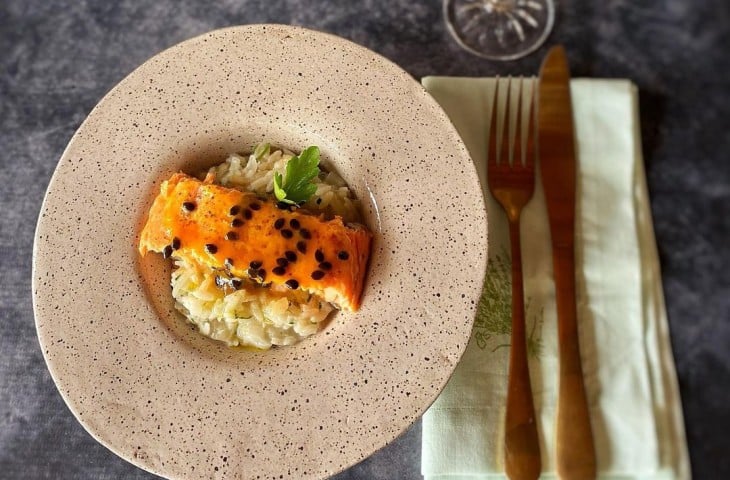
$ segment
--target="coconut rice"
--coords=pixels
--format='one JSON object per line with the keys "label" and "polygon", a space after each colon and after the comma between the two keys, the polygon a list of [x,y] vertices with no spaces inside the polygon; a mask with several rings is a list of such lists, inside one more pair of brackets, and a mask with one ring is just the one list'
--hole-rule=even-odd
{"label": "coconut rice", "polygon": [[[274,285],[260,285],[245,279],[231,278],[226,272],[176,259],[171,281],[172,293],[178,310],[204,335],[232,346],[244,346],[266,349],[274,345],[291,345],[317,332],[334,307],[316,296],[305,292]],[[274,172],[285,173],[286,165],[294,154],[286,150],[274,149],[265,144],[257,146],[251,155],[232,154],[221,164],[211,168],[206,175],[214,177],[214,183],[263,195],[273,195]],[[317,187],[316,192],[302,207],[314,212],[320,212],[326,217],[341,216],[346,223],[360,221],[357,201],[339,174],[323,171],[313,181]]]}

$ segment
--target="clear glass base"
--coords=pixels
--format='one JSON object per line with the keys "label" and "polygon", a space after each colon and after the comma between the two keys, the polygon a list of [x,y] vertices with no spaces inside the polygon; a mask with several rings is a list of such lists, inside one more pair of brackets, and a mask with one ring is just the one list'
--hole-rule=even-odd
{"label": "clear glass base", "polygon": [[550,33],[554,20],[554,6],[552,0],[444,0],[443,4],[445,21],[450,32],[460,46],[474,54],[484,58],[495,60],[512,60],[525,56],[540,47]]}

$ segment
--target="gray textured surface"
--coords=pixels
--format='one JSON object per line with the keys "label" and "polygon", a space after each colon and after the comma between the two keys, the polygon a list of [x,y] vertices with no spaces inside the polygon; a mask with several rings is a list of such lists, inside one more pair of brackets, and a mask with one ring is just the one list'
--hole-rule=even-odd
{"label": "gray textured surface", "polygon": [[[163,48],[214,28],[237,24],[269,22],[298,24],[338,34],[386,55],[413,75],[479,75],[535,73],[544,49],[524,60],[505,64],[487,62],[461,52],[444,30],[439,0],[366,0],[357,2],[304,0],[230,1],[207,2],[162,0],[142,2],[6,0],[0,3],[0,163],[0,307],[0,478],[108,479],[153,477],[113,455],[89,436],[68,411],[49,377],[35,336],[30,289],[33,232],[44,191],[63,148],[95,103],[131,70]],[[628,77],[641,88],[642,128],[649,183],[673,343],[684,406],[694,477],[700,479],[730,478],[730,458],[726,432],[730,424],[730,258],[728,254],[730,214],[730,137],[726,130],[730,113],[730,4],[725,0],[680,0],[585,2],[560,0],[555,30],[548,43],[566,43],[575,74],[599,77]],[[419,423],[393,444],[336,478],[340,479],[419,479],[420,433]]]}

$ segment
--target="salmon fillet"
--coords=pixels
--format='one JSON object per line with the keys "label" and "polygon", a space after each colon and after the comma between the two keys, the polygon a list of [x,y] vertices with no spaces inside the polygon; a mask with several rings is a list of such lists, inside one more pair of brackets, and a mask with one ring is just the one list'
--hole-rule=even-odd
{"label": "salmon fillet", "polygon": [[139,251],[143,255],[150,251],[227,271],[233,276],[257,282],[299,289],[318,296],[342,309],[354,311],[359,308],[370,251],[372,235],[365,227],[355,224],[344,224],[340,217],[328,220],[299,209],[291,210],[279,208],[275,201],[250,193],[210,183],[210,178],[202,181],[181,173],[177,173],[162,184],[160,192],[154,201],[140,238]]}

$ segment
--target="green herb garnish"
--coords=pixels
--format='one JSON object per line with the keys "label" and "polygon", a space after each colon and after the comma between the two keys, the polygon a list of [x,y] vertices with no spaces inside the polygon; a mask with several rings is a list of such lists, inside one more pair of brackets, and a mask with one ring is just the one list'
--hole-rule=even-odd
{"label": "green herb garnish", "polygon": [[305,202],[316,192],[317,186],[311,181],[319,175],[319,149],[315,146],[311,146],[306,149],[298,156],[294,156],[287,162],[285,175],[284,179],[278,171],[274,176],[274,189],[275,197],[280,201],[289,204],[300,204]]}
{"label": "green herb garnish", "polygon": [[255,148],[254,152],[254,156],[257,161],[261,160],[264,156],[268,156],[270,152],[270,144],[266,143],[264,144],[260,144]]}

